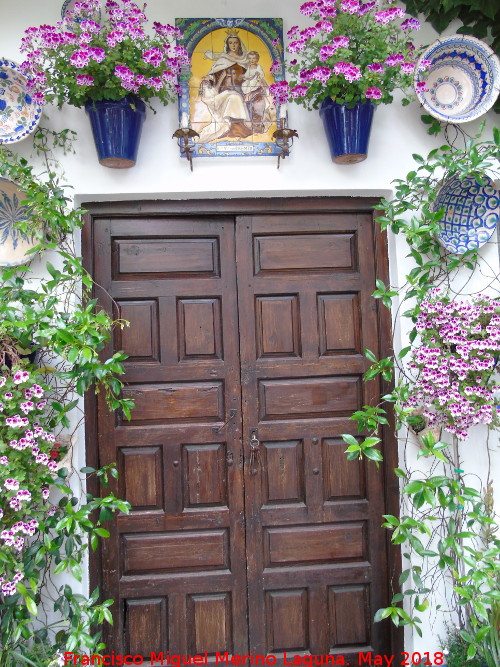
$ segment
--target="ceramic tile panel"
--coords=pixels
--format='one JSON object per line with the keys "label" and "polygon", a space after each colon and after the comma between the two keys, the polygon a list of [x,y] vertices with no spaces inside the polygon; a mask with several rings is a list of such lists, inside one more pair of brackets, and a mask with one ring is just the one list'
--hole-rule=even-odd
{"label": "ceramic tile panel", "polygon": [[[277,128],[277,110],[269,93],[269,85],[284,78],[282,19],[276,18],[249,19],[245,18],[176,18],[176,25],[184,34],[180,43],[187,49],[191,59],[190,65],[183,70],[180,76],[181,94],[179,100],[179,123],[187,123],[201,135],[195,141],[193,157],[214,157],[278,155],[280,151],[271,137]],[[272,74],[269,69],[275,60],[282,64],[278,73]]]}

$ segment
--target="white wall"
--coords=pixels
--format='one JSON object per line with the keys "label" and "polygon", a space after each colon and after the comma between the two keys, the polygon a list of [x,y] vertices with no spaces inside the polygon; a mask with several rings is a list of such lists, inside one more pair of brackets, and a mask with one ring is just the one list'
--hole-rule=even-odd
{"label": "white wall", "polygon": [[[71,128],[78,132],[75,155],[61,156],[67,180],[74,188],[76,202],[146,198],[155,199],[252,196],[257,197],[319,195],[377,196],[391,194],[391,180],[405,176],[414,166],[411,153],[425,154],[443,142],[443,137],[430,137],[420,119],[422,108],[415,102],[404,109],[399,103],[378,107],[375,114],[368,160],[356,165],[336,165],[331,162],[319,114],[289,104],[289,125],[300,133],[291,154],[277,171],[275,158],[223,158],[197,159],[191,174],[187,161],[180,158],[176,143],[171,137],[177,126],[177,109],[158,107],[156,116],[149,112],[143,131],[137,166],[127,170],[108,169],[98,164],[85,110],[65,106],[61,111],[49,106],[42,124],[57,130]],[[256,0],[252,3],[235,0],[148,0],[148,16],[163,23],[174,23],[176,17],[250,17],[276,16],[284,19],[285,33],[292,25],[305,23],[298,10],[300,0]],[[19,44],[24,30],[32,25],[59,21],[62,0],[22,0],[15,9],[4,0],[0,0],[3,9],[0,27],[1,56],[20,62]],[[411,267],[406,259],[407,249],[402,239],[389,235],[389,246],[391,278],[393,285],[401,285]],[[441,622],[425,626],[423,639],[406,634],[406,650],[424,652],[438,650],[438,634],[442,633]],[[485,247],[483,253],[497,272],[498,256],[496,241]],[[500,459],[497,440],[493,437],[492,462],[493,470],[499,480]],[[429,44],[437,37],[429,26],[421,31],[418,41]],[[26,156],[31,155],[32,143],[30,137],[13,147]],[[477,437],[481,442],[480,451],[485,454],[485,434],[481,432],[470,439],[470,449],[476,451]],[[484,478],[488,469],[484,458],[473,462],[475,473]],[[490,112],[486,117],[489,128],[499,123],[496,115]],[[404,344],[404,334],[395,328],[397,348]],[[468,123],[463,128],[471,134],[475,134],[478,123]],[[83,454],[83,437],[79,434],[80,458]]]}

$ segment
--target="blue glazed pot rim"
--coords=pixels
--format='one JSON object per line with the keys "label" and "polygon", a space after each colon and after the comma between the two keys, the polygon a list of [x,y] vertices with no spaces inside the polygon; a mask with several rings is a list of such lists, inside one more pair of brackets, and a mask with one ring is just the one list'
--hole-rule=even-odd
{"label": "blue glazed pot rim", "polygon": [[341,107],[346,109],[346,111],[361,107],[373,107],[374,111],[377,106],[373,101],[367,99],[365,100],[358,100],[353,106],[349,106],[346,104],[337,102],[330,97],[327,97],[322,101],[320,109],[319,108],[320,114],[323,109],[334,107]]}
{"label": "blue glazed pot rim", "polygon": [[140,113],[145,113],[146,109],[145,103],[138,97],[131,95],[129,95],[119,100],[110,100],[106,99],[102,100],[87,100],[85,103],[85,108],[87,112],[90,110],[99,108],[110,107],[114,108],[130,106]]}

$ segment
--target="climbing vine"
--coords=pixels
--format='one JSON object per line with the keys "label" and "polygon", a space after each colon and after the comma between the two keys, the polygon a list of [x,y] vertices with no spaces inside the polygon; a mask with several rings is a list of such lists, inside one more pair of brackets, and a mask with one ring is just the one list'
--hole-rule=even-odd
{"label": "climbing vine", "polygon": [[[497,429],[498,377],[496,370],[500,337],[500,284],[496,269],[489,264],[483,251],[470,250],[461,254],[451,254],[437,241],[443,210],[435,203],[440,186],[451,178],[470,179],[479,186],[496,175],[500,162],[500,130],[494,127],[491,139],[483,140],[480,135],[466,139],[462,148],[445,144],[424,156],[414,154],[415,168],[404,178],[395,180],[394,198],[381,200],[380,228],[404,235],[414,266],[406,276],[406,284],[397,288],[378,281],[373,296],[393,311],[398,322],[408,321],[408,345],[395,356],[379,360],[371,350],[364,351],[371,364],[365,375],[365,382],[380,377],[393,383],[393,389],[378,406],[366,406],[350,417],[357,423],[359,438],[345,433],[348,459],[366,457],[378,463],[381,459],[379,428],[388,423],[388,410],[394,410],[397,426],[403,441],[404,465],[394,471],[401,483],[401,515],[385,515],[383,525],[390,530],[393,544],[401,545],[403,565],[399,581],[401,591],[394,595],[389,606],[376,612],[375,621],[389,618],[397,625],[410,625],[419,635],[423,613],[445,613],[457,619],[469,659],[478,654],[492,667],[500,659],[500,541],[493,506],[493,489],[489,476],[482,487],[464,467],[466,439],[473,425],[484,424]],[[490,457],[489,436],[486,440],[485,456]]]}
{"label": "climbing vine", "polygon": [[[45,169],[40,173],[26,160],[0,145],[0,175],[16,183],[24,197],[11,212],[19,233],[38,242],[23,266],[0,269],[0,667],[27,665],[55,665],[61,652],[68,651],[99,653],[104,647],[100,640],[102,622],[111,622],[110,600],[100,600],[97,588],[89,596],[75,592],[73,583],[82,580],[84,559],[88,548],[97,549],[99,540],[109,535],[104,525],[118,511],[127,512],[130,506],[106,490],[109,477],[118,475],[113,465],[100,469],[85,467],[75,471],[72,464],[72,450],[82,418],[79,399],[91,386],[105,395],[110,408],[129,416],[134,403],[121,397],[124,353],[119,352],[104,361],[100,356],[115,326],[124,326],[111,320],[91,297],[92,281],[75,249],[75,241],[83,223],[83,210],[73,208],[52,152],[52,145],[64,150],[71,150],[71,132],[54,133],[41,129],[35,135],[35,145]],[[96,476],[103,491],[98,498],[86,492],[87,478]],[[57,575],[64,572],[66,584],[58,583]]]}

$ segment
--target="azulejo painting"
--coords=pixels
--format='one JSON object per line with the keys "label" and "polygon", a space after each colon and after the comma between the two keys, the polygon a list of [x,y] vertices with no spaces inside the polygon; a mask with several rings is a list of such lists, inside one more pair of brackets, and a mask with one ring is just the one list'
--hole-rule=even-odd
{"label": "azulejo painting", "polygon": [[[274,18],[251,19],[247,18],[185,18],[176,20],[176,25],[183,33],[184,37],[181,43],[187,50],[191,59],[190,67],[182,71],[180,76],[181,94],[179,101],[179,119],[182,126],[194,129],[200,136],[195,139],[194,157],[247,156],[278,155],[280,151],[272,140],[272,134],[277,128],[277,112],[269,92],[269,85],[284,78],[282,19]],[[274,62],[273,73],[269,72]]]}

